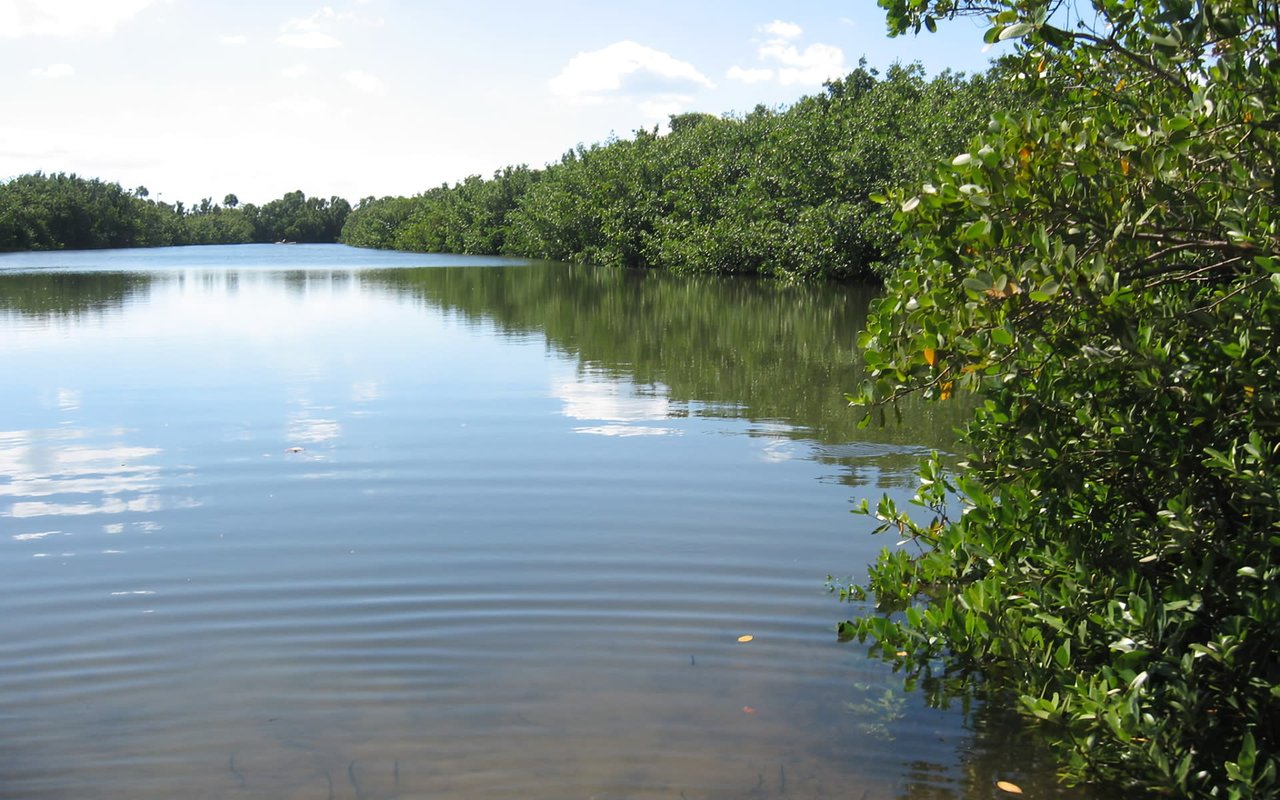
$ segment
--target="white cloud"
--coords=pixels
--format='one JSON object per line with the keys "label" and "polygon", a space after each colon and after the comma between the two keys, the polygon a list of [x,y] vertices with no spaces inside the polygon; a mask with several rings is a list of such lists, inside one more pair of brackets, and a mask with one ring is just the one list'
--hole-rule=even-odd
{"label": "white cloud", "polygon": [[305,63],[298,63],[281,70],[281,75],[286,78],[291,79],[297,79],[307,74],[309,70],[309,65]]}
{"label": "white cloud", "polygon": [[64,63],[57,63],[44,68],[35,68],[30,71],[30,74],[35,77],[50,79],[56,79],[69,77],[75,74],[74,66]]}
{"label": "white cloud", "polygon": [[292,18],[281,27],[284,32],[296,31],[300,32],[315,31],[330,31],[335,23],[350,21],[355,19],[355,15],[349,12],[337,12],[327,5],[307,18]]}
{"label": "white cloud", "polygon": [[295,47],[307,49],[324,49],[342,47],[342,42],[332,35],[317,31],[306,31],[308,32],[287,33],[280,35],[276,41],[280,44],[290,47]]}
{"label": "white cloud", "polygon": [[845,63],[843,51],[839,47],[822,44],[813,44],[800,51],[795,46],[778,41],[772,41],[761,47],[760,52],[761,59],[772,59],[785,66],[778,68],[778,81],[784,85],[818,85],[827,80],[845,75],[850,70]]}
{"label": "white cloud", "polygon": [[293,96],[283,98],[274,102],[272,106],[277,109],[296,115],[311,115],[329,112],[330,107],[327,101],[322,98],[312,97]]}
{"label": "white cloud", "polygon": [[748,84],[774,80],[783,85],[817,86],[828,80],[841,77],[850,71],[841,48],[831,45],[816,43],[800,49],[795,42],[803,33],[803,28],[793,23],[777,20],[760,26],[758,30],[770,36],[757,48],[757,60],[774,66],[754,68],[736,66],[730,67],[727,77]]}
{"label": "white cloud", "polygon": [[385,95],[387,90],[383,81],[374,75],[360,70],[354,70],[343,74],[343,80],[361,92],[374,95]]}
{"label": "white cloud", "polygon": [[798,38],[802,35],[803,31],[802,27],[797,24],[787,22],[780,20],[775,20],[772,22],[759,27],[759,31],[769,34],[775,38],[787,40]]}
{"label": "white cloud", "polygon": [[247,36],[243,34],[234,34],[230,35],[222,35],[217,38],[218,44],[225,46],[241,46],[247,44],[248,40]]}
{"label": "white cloud", "polygon": [[729,69],[726,75],[730,80],[734,80],[748,84],[754,84],[772,80],[774,76],[774,71],[769,68],[764,68],[756,69],[734,66]]}
{"label": "white cloud", "polygon": [[158,0],[0,0],[0,38],[20,38],[28,36],[78,37],[110,35],[117,26],[154,4]]}
{"label": "white cloud", "polygon": [[681,95],[672,94],[658,96],[638,102],[637,107],[643,115],[651,121],[660,122],[665,122],[673,115],[679,114],[687,110],[693,105],[695,98],[689,95]]}
{"label": "white cloud", "polygon": [[550,89],[558,96],[581,102],[599,102],[609,97],[642,95],[669,96],[691,86],[714,88],[714,84],[691,64],[677,59],[668,54],[631,41],[622,41],[592,52],[582,52],[573,57],[557,76],[550,80]]}
{"label": "white cloud", "polygon": [[307,17],[291,18],[281,26],[281,35],[277,38],[277,42],[286,46],[316,49],[340,47],[343,43],[333,34],[337,28],[354,24],[370,27],[377,27],[384,24],[383,19],[362,17],[350,12],[337,12],[331,7],[325,6]]}

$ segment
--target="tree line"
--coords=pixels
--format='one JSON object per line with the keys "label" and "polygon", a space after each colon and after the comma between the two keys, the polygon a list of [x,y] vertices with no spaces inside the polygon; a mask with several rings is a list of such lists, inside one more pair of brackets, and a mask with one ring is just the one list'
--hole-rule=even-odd
{"label": "tree line", "polygon": [[971,76],[947,72],[928,80],[919,66],[893,66],[882,74],[864,65],[783,110],[759,106],[744,116],[685,113],[670,118],[670,131],[638,130],[631,137],[575,147],[547,167],[509,166],[486,178],[474,176],[409,197],[364,198],[354,210],[343,198],[309,198],[297,191],[260,206],[239,204],[233,194],[217,204],[210,197],[190,206],[156,201],[146,190],[62,173],[23,175],[0,185],[0,251],[288,241],[327,242],[411,251],[517,255],[599,266],[668,269],[675,272],[760,274],[791,279],[832,278],[877,282],[891,272],[899,251],[891,213],[869,199],[874,191],[915,179],[981,129],[994,108],[1014,105],[1013,83],[1002,69]]}
{"label": "tree line", "polygon": [[792,279],[820,277],[877,281],[890,271],[897,257],[897,236],[890,227],[892,214],[868,198],[873,191],[919,177],[938,159],[955,151],[984,126],[993,108],[1013,105],[1011,84],[1000,70],[968,77],[949,72],[928,80],[919,66],[894,66],[882,74],[863,65],[847,76],[826,84],[824,93],[805,97],[783,111],[759,106],[743,117],[688,113],[671,117],[669,133],[640,129],[630,137],[576,147],[542,170],[513,165],[486,179],[475,176],[410,197],[363,198],[348,218],[340,240],[356,246],[418,251],[516,255],[603,266],[668,269],[677,272],[761,274]]}
{"label": "tree line", "polygon": [[0,250],[34,250],[79,249],[289,241],[304,242],[336,242],[352,207],[345,199],[309,197],[297,190],[262,205],[240,204],[234,193],[226,196],[220,205],[208,197],[189,207],[181,202],[171,204],[151,199],[145,186],[128,191],[115,183],[63,173],[45,174],[37,171],[0,184]]}

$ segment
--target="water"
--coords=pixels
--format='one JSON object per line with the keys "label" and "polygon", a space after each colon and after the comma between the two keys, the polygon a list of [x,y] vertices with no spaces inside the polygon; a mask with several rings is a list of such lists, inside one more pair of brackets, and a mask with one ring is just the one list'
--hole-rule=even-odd
{"label": "water", "polygon": [[859,574],[883,545],[849,509],[862,496],[910,494],[912,465],[928,448],[947,447],[961,412],[950,406],[908,407],[904,426],[857,431],[840,395],[859,379],[853,343],[868,296],[859,290],[595,271],[551,263],[358,251],[338,246],[262,246],[0,255],[0,798],[960,798],[993,796],[995,779],[1013,780],[1040,796],[1066,796],[1027,739],[991,710],[928,710],[858,644],[837,644],[833,624],[851,611],[824,591],[826,574]]}

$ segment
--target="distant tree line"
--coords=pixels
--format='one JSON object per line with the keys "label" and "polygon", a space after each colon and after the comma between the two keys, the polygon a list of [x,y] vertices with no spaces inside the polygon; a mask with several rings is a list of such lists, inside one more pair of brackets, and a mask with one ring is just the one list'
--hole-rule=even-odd
{"label": "distant tree line", "polygon": [[868,199],[874,191],[921,178],[942,157],[950,157],[984,126],[994,108],[1008,108],[1016,103],[1001,69],[970,77],[948,72],[928,80],[919,66],[895,66],[882,74],[863,65],[844,78],[829,82],[821,94],[803,98],[784,111],[758,107],[741,118],[692,113],[672,116],[668,135],[642,129],[629,138],[576,147],[547,168],[508,167],[487,180],[475,175],[453,186],[443,185],[413,197],[364,198],[348,217],[340,240],[356,246],[420,251],[518,255],[608,266],[663,268],[681,272],[754,273],[785,277],[877,278],[891,272],[898,250],[889,209]]}
{"label": "distant tree line", "polygon": [[83,249],[286,241],[309,242],[336,242],[351,208],[344,198],[309,198],[298,190],[263,205],[241,204],[233,193],[226,196],[220,205],[207,198],[189,207],[181,202],[171,204],[151,199],[145,186],[128,191],[118,184],[61,173],[47,174],[36,172],[0,184],[0,250]]}

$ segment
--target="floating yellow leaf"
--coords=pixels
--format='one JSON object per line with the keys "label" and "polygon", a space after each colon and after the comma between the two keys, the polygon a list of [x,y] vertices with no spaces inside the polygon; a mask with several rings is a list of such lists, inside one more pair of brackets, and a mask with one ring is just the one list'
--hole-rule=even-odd
{"label": "floating yellow leaf", "polygon": [[908,652],[904,650],[902,651],[897,651],[896,656],[901,657],[906,657],[908,654]]}
{"label": "floating yellow leaf", "polygon": [[930,347],[926,347],[923,352],[926,363],[931,366],[935,365],[936,361],[936,352],[934,348]]}
{"label": "floating yellow leaf", "polygon": [[1116,85],[1115,90],[1118,92],[1123,90],[1127,82],[1122,78]]}
{"label": "floating yellow leaf", "polygon": [[1254,396],[1256,391],[1255,387],[1251,386],[1244,386],[1244,395],[1247,400],[1251,400]]}
{"label": "floating yellow leaf", "polygon": [[946,400],[950,398],[952,394],[952,382],[948,381],[941,384],[939,396],[940,400]]}
{"label": "floating yellow leaf", "polygon": [[1010,782],[1001,780],[996,782],[996,787],[1008,793],[1021,795],[1024,791],[1017,785]]}
{"label": "floating yellow leaf", "polygon": [[1126,176],[1130,173],[1130,163],[1127,158],[1121,158],[1120,162],[1121,166],[1122,174]]}
{"label": "floating yellow leaf", "polygon": [[754,639],[753,635],[746,635],[738,636],[737,641],[740,643],[745,643],[750,642]]}

